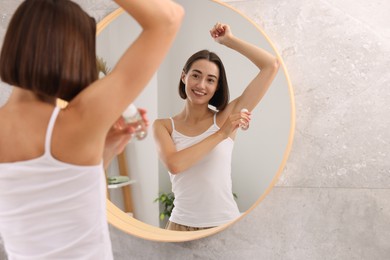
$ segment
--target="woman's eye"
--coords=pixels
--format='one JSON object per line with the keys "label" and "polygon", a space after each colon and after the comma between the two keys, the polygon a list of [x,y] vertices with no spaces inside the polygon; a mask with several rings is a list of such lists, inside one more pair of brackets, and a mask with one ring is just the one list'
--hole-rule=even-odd
{"label": "woman's eye", "polygon": [[209,83],[214,83],[216,81],[213,79],[209,79],[209,81],[208,79]]}
{"label": "woman's eye", "polygon": [[198,78],[200,76],[196,74],[191,75],[194,77],[192,78]]}

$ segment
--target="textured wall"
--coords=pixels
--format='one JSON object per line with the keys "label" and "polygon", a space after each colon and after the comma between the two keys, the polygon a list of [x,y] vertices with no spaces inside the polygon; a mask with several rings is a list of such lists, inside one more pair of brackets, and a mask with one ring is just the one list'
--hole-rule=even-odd
{"label": "textured wall", "polygon": [[[298,0],[294,1],[280,0],[256,0],[250,1],[235,1],[231,3],[266,30],[283,57],[290,74],[295,93],[296,107],[296,133],[293,147],[289,160],[278,184],[258,207],[245,218],[225,231],[211,237],[195,241],[182,243],[164,243],[152,242],[132,237],[112,228],[111,233],[116,259],[318,259],[389,259],[390,249],[390,75],[388,71],[390,67],[390,2],[386,0],[372,0],[368,2],[361,0]],[[116,7],[109,1],[79,1],[78,2],[99,20]],[[0,26],[0,40],[3,35],[11,14],[20,1],[10,0],[1,0]],[[0,87],[0,106],[6,99],[10,90],[6,87]]]}

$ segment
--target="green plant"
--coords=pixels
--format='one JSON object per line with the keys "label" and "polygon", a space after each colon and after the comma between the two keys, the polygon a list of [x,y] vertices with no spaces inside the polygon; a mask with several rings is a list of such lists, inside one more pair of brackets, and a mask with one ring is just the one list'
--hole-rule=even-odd
{"label": "green plant", "polygon": [[[170,193],[160,193],[160,195],[153,201],[155,202],[159,202],[162,207],[163,207],[163,211],[159,214],[160,220],[164,220],[167,216],[169,218],[171,215],[172,211],[174,207],[174,195],[171,191]],[[237,193],[233,193],[233,197],[236,199],[238,198],[236,194]]]}
{"label": "green plant", "polygon": [[164,210],[159,214],[160,220],[164,220],[167,216],[169,218],[174,207],[174,195],[171,191],[170,193],[160,193],[160,195],[153,201],[155,202],[159,202],[163,209]]}

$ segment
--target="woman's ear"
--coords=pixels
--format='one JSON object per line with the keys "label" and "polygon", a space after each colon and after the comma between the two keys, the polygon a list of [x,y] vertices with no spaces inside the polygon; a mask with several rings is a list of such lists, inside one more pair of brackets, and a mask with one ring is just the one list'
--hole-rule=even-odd
{"label": "woman's ear", "polygon": [[181,78],[182,83],[185,84],[185,80],[186,74],[184,71],[182,71]]}

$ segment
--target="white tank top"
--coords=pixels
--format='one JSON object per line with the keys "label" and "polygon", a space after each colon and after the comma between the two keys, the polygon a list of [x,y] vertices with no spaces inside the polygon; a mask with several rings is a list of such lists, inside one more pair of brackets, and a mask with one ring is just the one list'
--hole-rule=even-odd
{"label": "white tank top", "polygon": [[9,260],[18,259],[35,259],[39,260],[50,259],[113,259],[106,215],[106,186],[104,170],[102,164],[91,166],[79,166],[59,161],[52,157],[50,149],[51,137],[54,124],[60,109],[55,107],[49,123],[46,134],[44,155],[34,159],[10,163],[0,163],[0,231]]}
{"label": "white tank top", "polygon": [[[170,173],[170,179],[172,183],[172,190],[175,196],[174,205],[170,220],[178,224],[194,227],[212,227],[221,225],[229,222],[240,216],[240,213],[232,193],[231,166],[231,159],[234,142],[231,138],[227,138],[220,143],[191,168],[175,175]],[[216,114],[214,114],[214,122],[209,129],[197,136],[191,137],[185,135],[175,130],[174,120],[171,117],[173,131],[171,135],[177,150],[179,151],[197,143],[221,129],[216,125]]]}

